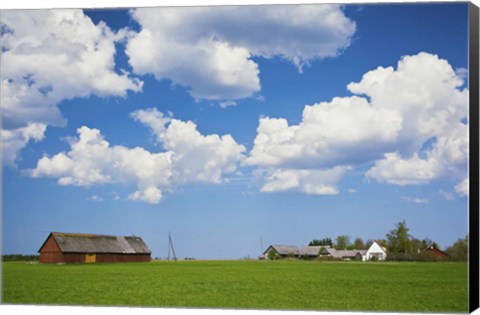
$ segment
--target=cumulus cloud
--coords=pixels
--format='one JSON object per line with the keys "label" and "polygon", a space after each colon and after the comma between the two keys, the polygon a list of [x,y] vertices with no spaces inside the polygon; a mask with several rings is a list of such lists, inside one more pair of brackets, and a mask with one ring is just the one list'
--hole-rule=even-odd
{"label": "cumulus cloud", "polygon": [[51,157],[45,156],[38,161],[36,167],[29,172],[32,177],[43,177],[58,178],[59,185],[71,185],[87,187],[100,184],[119,183],[136,184],[137,190],[129,195],[130,200],[157,204],[163,199],[164,192],[173,190],[177,185],[193,182],[222,183],[224,174],[235,173],[238,162],[243,158],[244,147],[237,144],[230,135],[203,135],[199,133],[194,122],[185,122],[168,117],[155,109],[149,109],[132,112],[132,117],[150,127],[163,147],[163,152],[154,153],[139,147],[129,148],[122,146],[112,146],[104,139],[99,130],[86,127],[82,127],[77,130],[79,137],[70,141],[70,151],[59,153]]}
{"label": "cumulus cloud", "polygon": [[[3,126],[2,132],[7,131],[17,133],[30,124],[62,126],[66,123],[57,106],[59,102],[77,97],[87,97],[91,95],[124,97],[129,90],[137,92],[142,89],[142,82],[132,77],[125,71],[117,74],[114,61],[115,43],[125,37],[126,31],[113,32],[103,22],[96,25],[80,10],[12,10],[2,12],[1,31],[1,47],[2,51],[1,66],[1,95]],[[17,146],[15,151],[7,151],[8,155],[4,154],[4,162],[13,161],[18,152],[28,141],[22,146]]]}
{"label": "cumulus cloud", "polygon": [[165,79],[188,88],[191,95],[197,99],[224,100],[233,100],[249,97],[260,91],[259,67],[251,58],[255,56],[267,58],[278,57],[288,60],[300,71],[313,60],[336,56],[344,49],[349,46],[356,29],[355,23],[346,17],[339,5],[307,5],[277,6],[201,7],[142,8],[132,11],[132,16],[141,26],[141,31],[130,37],[126,52],[129,57],[129,62],[137,74],[153,74],[158,80]]}
{"label": "cumulus cloud", "polygon": [[17,154],[21,148],[25,147],[28,142],[32,140],[36,142],[43,140],[45,131],[46,129],[46,125],[38,123],[28,123],[27,126],[10,130],[2,130],[2,146],[3,164],[6,166],[14,166],[17,158]]}
{"label": "cumulus cloud", "polygon": [[[172,153],[171,159],[174,166],[172,175],[175,182],[179,183],[192,182],[201,182],[220,183],[224,173],[233,173],[237,170],[237,165],[243,158],[245,147],[236,143],[232,136],[227,134],[221,136],[214,134],[205,136],[199,133],[194,122],[167,118],[155,108],[144,110],[139,110],[132,113],[132,117],[136,120],[149,127],[159,142],[168,152]],[[162,122],[168,122],[168,128],[158,128]]]}
{"label": "cumulus cloud", "polygon": [[318,195],[335,195],[339,193],[339,191],[335,184],[337,183],[348,167],[343,166],[339,166],[332,169],[324,170],[316,170],[278,169],[262,170],[264,181],[260,190],[262,192],[297,191],[307,194]]}
{"label": "cumulus cloud", "polygon": [[[372,107],[366,99],[355,96],[352,97],[335,98],[330,102],[324,102],[309,106],[305,106],[300,124],[290,126],[285,118],[260,118],[254,145],[246,162],[250,165],[270,166],[275,165],[279,166],[284,165],[294,167],[329,167],[340,164],[348,165],[353,162],[362,162],[367,161],[373,157],[381,157],[380,152],[392,146],[402,126],[402,118],[397,110]],[[361,156],[354,154],[360,150],[366,153]]]}
{"label": "cumulus cloud", "polygon": [[[448,62],[435,55],[423,52],[416,55],[401,57],[396,69],[392,67],[380,67],[364,74],[360,82],[352,82],[346,88],[357,96],[338,98],[304,107],[301,123],[290,126],[285,118],[260,118],[253,149],[244,163],[262,168],[273,168],[278,171],[293,170],[325,171],[340,167],[374,164],[366,173],[366,179],[397,185],[423,184],[439,178],[448,176],[461,181],[467,176],[468,148],[468,123],[464,123],[468,115],[468,90],[461,87],[465,84]],[[287,186],[308,193],[301,185],[290,176],[277,177],[276,183],[271,190],[282,187],[279,183],[282,179]],[[460,193],[465,192],[463,183],[455,189]]]}

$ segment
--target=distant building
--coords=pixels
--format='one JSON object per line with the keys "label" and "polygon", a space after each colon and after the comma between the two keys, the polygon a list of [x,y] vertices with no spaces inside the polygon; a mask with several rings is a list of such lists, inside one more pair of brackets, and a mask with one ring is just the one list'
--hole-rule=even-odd
{"label": "distant building", "polygon": [[81,263],[104,262],[147,262],[151,260],[151,252],[141,237],[133,236],[114,236],[87,234],[63,233],[51,232],[39,250],[40,258],[40,263]]}
{"label": "distant building", "polygon": [[301,258],[308,259],[315,258],[319,256],[320,255],[320,251],[325,248],[330,248],[330,246],[326,245],[328,246],[306,246],[301,249],[300,250],[299,255]]}
{"label": "distant building", "polygon": [[287,258],[291,257],[309,259],[320,257],[332,257],[336,259],[365,261],[368,260],[385,260],[387,256],[386,249],[374,241],[372,245],[366,250],[338,250],[329,246],[306,246],[300,249],[296,246],[284,245],[270,245],[267,249],[260,257],[260,259],[268,259],[268,253],[273,250],[277,257],[282,258]]}
{"label": "distant building", "polygon": [[338,259],[351,260],[355,260],[366,261],[365,257],[367,250],[338,250],[334,248],[324,248],[320,254],[320,255],[325,256],[329,256]]}
{"label": "distant building", "polygon": [[444,252],[433,246],[429,246],[426,250],[425,248],[425,253],[430,256],[435,257],[442,259],[448,259],[448,254]]}
{"label": "distant building", "polygon": [[272,251],[276,254],[277,257],[281,258],[294,257],[298,257],[299,253],[299,250],[297,246],[281,245],[271,245],[265,250],[263,254],[263,258],[268,259],[268,254],[271,250]]}
{"label": "distant building", "polygon": [[364,261],[365,260],[373,260],[371,259],[380,260],[385,260],[387,256],[387,252],[385,247],[383,247],[375,241],[374,241],[367,251],[366,252]]}

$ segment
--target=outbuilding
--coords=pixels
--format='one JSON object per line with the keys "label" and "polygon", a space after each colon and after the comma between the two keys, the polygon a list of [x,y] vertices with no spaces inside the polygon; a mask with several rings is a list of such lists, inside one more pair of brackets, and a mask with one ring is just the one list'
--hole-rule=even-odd
{"label": "outbuilding", "polygon": [[436,247],[434,246],[429,246],[429,247],[425,249],[425,254],[432,258],[444,259],[448,259],[448,254],[442,251]]}
{"label": "outbuilding", "polygon": [[105,262],[147,262],[151,260],[151,251],[140,236],[116,236],[89,234],[65,233],[51,232],[39,250],[39,261],[42,263],[82,263]]}
{"label": "outbuilding", "polygon": [[263,253],[263,258],[268,260],[268,256],[271,251],[273,251],[277,257],[282,258],[294,257],[298,257],[299,253],[299,250],[297,246],[283,245],[270,245]]}

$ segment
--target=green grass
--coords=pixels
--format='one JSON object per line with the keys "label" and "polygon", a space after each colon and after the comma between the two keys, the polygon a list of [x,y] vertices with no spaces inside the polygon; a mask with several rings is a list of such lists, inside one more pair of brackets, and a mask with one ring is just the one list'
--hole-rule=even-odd
{"label": "green grass", "polygon": [[435,312],[467,312],[467,263],[379,263],[291,261],[187,261],[172,262],[163,261],[148,263],[88,264],[57,265],[53,264],[30,264],[23,262],[3,262],[3,303],[16,304],[106,305],[181,307],[276,309],[357,310]]}

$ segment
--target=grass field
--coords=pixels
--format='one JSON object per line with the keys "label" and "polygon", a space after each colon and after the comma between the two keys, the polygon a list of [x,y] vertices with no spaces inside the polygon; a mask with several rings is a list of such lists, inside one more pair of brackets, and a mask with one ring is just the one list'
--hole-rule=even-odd
{"label": "grass field", "polygon": [[178,307],[277,309],[356,310],[437,312],[467,312],[467,263],[381,263],[290,261],[183,261],[173,262],[162,261],[147,263],[99,264],[77,264],[67,265],[45,264],[30,264],[23,262],[3,262],[3,304],[112,305]]}

